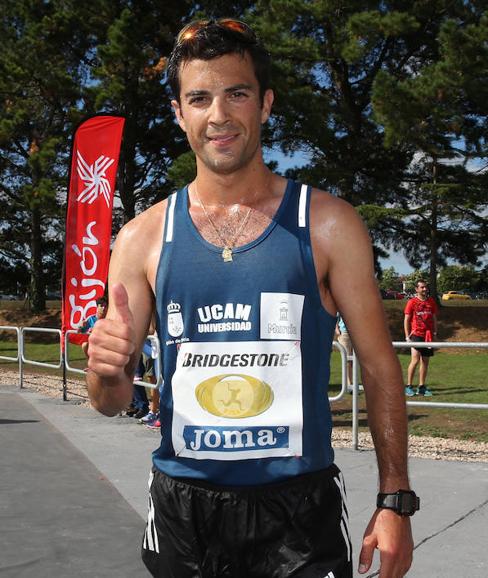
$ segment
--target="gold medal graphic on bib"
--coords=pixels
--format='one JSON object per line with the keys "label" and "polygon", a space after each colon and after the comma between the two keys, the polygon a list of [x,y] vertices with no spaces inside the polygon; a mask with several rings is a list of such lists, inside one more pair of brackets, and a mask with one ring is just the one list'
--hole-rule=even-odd
{"label": "gold medal graphic on bib", "polygon": [[252,417],[261,414],[272,405],[274,397],[271,387],[265,382],[254,377],[242,374],[222,374],[200,382],[195,391],[196,398],[201,407],[210,413],[217,416],[236,419]]}

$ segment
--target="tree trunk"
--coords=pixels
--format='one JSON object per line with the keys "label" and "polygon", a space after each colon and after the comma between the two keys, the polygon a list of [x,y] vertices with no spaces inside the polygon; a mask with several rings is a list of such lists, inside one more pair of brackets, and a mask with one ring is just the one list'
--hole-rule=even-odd
{"label": "tree trunk", "polygon": [[30,265],[30,307],[32,312],[39,312],[44,311],[46,306],[44,280],[41,244],[42,237],[41,226],[41,212],[39,206],[34,206],[31,210],[31,229],[30,248],[31,252]]}
{"label": "tree trunk", "polygon": [[432,206],[430,236],[430,255],[429,282],[430,292],[438,304],[439,302],[437,291],[437,279],[438,257],[438,199],[436,187],[437,177],[437,158],[434,156],[432,171],[433,171]]}
{"label": "tree trunk", "polygon": [[124,212],[124,224],[135,217],[135,197],[134,193],[135,187],[135,142],[130,121],[127,118],[124,133],[124,140],[121,152],[119,166],[119,192]]}

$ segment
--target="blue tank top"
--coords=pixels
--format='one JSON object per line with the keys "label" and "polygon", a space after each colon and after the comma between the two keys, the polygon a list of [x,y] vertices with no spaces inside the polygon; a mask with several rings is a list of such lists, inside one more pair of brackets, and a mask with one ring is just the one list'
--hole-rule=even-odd
{"label": "blue tank top", "polygon": [[154,466],[171,477],[205,480],[216,484],[245,486],[275,482],[328,467],[333,461],[331,442],[331,414],[327,395],[332,342],[336,319],[325,310],[321,303],[312,256],[309,228],[310,188],[289,180],[285,193],[273,220],[258,238],[233,250],[233,262],[224,262],[221,248],[208,243],[199,233],[189,215],[187,187],[169,197],[164,233],[164,242],[156,279],[157,332],[161,340],[164,384],[161,391],[161,445],[153,454]]}

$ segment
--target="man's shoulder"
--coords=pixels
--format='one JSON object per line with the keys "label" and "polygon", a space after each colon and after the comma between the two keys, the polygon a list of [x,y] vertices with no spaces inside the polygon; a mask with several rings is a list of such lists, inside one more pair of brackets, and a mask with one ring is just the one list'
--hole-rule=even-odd
{"label": "man's shoulder", "polygon": [[159,230],[164,222],[168,200],[166,199],[159,202],[140,213],[124,225],[119,232],[119,237],[123,238],[128,237],[132,239],[137,239],[137,237],[146,237],[153,234],[155,229]]}
{"label": "man's shoulder", "polygon": [[166,211],[167,201],[165,200],[152,206],[139,214],[123,226],[118,233],[112,254],[112,260],[119,265],[129,266],[136,270],[146,270],[148,266],[148,259],[152,259],[155,254],[159,255],[161,249]]}
{"label": "man's shoulder", "polygon": [[408,300],[405,306],[405,311],[410,310],[416,306],[418,300],[417,297],[413,297],[409,299]]}
{"label": "man's shoulder", "polygon": [[340,226],[347,226],[349,223],[353,225],[361,221],[357,211],[350,203],[326,191],[316,188],[312,188],[311,193],[310,210],[312,217],[312,225],[319,224],[328,223]]}

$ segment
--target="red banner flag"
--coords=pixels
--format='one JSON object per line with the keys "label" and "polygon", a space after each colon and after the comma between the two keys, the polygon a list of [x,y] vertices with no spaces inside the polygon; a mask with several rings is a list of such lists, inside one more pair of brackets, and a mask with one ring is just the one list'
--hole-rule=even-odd
{"label": "red banner flag", "polygon": [[[80,328],[85,320],[96,313],[96,300],[104,295],[108,272],[110,252],[113,199],[123,130],[125,119],[121,117],[109,116],[94,116],[82,123],[75,132],[72,153],[66,222],[62,316],[62,333],[68,330]],[[80,343],[88,338],[84,335],[70,337],[71,342]]]}

